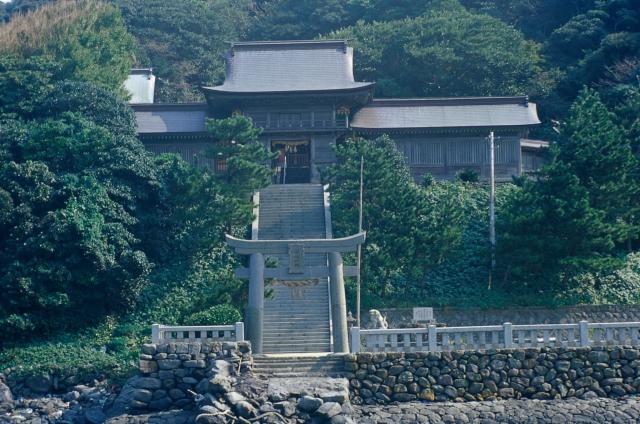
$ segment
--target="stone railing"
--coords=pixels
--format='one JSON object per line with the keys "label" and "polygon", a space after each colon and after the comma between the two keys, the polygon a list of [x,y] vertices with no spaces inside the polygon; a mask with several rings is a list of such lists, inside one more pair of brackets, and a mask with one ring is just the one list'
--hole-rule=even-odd
{"label": "stone railing", "polygon": [[463,327],[438,327],[430,324],[427,328],[390,329],[378,329],[362,330],[357,327],[351,328],[351,352],[425,352],[525,348],[558,347],[619,346],[638,346],[640,337],[640,322],[598,323],[590,323],[585,321],[575,324],[512,325],[510,322],[495,326]]}
{"label": "stone railing", "polygon": [[244,325],[241,321],[231,325],[201,326],[168,326],[157,324],[152,324],[152,343],[171,342],[197,342],[220,341],[244,341]]}

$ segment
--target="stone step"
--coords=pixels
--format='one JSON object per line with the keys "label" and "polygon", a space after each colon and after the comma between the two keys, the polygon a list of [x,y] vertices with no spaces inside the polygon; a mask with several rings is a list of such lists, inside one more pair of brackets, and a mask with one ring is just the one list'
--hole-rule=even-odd
{"label": "stone step", "polygon": [[267,305],[265,302],[265,313],[269,311],[274,312],[298,312],[310,314],[327,313],[327,315],[329,311],[329,307],[328,302],[324,305],[304,307],[296,306],[290,306],[290,307],[286,305],[281,307],[276,305]]}
{"label": "stone step", "polygon": [[330,341],[321,343],[317,342],[301,344],[287,344],[279,342],[280,343],[264,343],[263,348],[265,353],[307,353],[326,352],[330,352]]}
{"label": "stone step", "polygon": [[296,340],[302,338],[319,338],[321,339],[329,335],[329,331],[319,331],[297,332],[273,331],[265,331],[264,334],[265,338],[281,338],[285,340]]}
{"label": "stone step", "polygon": [[264,329],[264,334],[277,333],[284,333],[289,334],[293,332],[308,331],[330,333],[330,327],[328,323],[302,324],[274,323],[270,323],[267,328]]}
{"label": "stone step", "polygon": [[344,371],[344,361],[320,362],[300,362],[296,361],[294,362],[288,361],[277,363],[257,363],[254,361],[254,369],[286,370],[289,369],[318,369],[316,370],[325,369],[337,370]]}

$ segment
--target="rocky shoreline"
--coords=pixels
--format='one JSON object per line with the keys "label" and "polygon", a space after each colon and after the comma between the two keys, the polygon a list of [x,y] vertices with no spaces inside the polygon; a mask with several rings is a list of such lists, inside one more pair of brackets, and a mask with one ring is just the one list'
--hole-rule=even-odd
{"label": "rocky shoreline", "polygon": [[559,400],[514,400],[454,403],[425,403],[417,402],[399,403],[395,405],[375,406],[365,405],[353,407],[352,419],[359,424],[404,424],[427,423],[476,423],[491,424],[495,423],[508,424],[545,423],[554,424],[577,423],[604,423],[635,424],[640,422],[640,400],[634,397],[621,399],[598,398],[585,400],[575,398]]}

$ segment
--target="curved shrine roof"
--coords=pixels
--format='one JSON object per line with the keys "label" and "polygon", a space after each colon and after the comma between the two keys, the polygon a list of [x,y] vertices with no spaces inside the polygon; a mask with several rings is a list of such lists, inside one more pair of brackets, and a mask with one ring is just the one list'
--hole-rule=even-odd
{"label": "curved shrine roof", "polygon": [[310,41],[237,42],[232,44],[226,59],[226,77],[223,84],[215,87],[204,87],[205,91],[211,92],[244,94],[249,93],[276,93],[355,90],[372,86],[373,83],[355,81],[353,74],[353,49],[347,45],[347,40],[314,40]]}

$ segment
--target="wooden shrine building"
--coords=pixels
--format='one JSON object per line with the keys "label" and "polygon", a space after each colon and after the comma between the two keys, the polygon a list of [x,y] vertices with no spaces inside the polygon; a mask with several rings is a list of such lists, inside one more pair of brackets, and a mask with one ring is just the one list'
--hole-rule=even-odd
{"label": "wooden shrine building", "polygon": [[353,135],[372,138],[387,133],[404,154],[413,175],[417,179],[427,172],[441,179],[453,179],[459,171],[471,169],[484,178],[488,175],[488,158],[487,137],[490,131],[496,132],[496,177],[504,180],[534,169],[544,160],[545,142],[526,139],[531,127],[540,124],[535,105],[525,96],[512,97],[393,99],[374,99],[374,82],[356,82],[353,73],[353,50],[344,39],[315,41],[233,42],[226,58],[226,76],[222,85],[203,88],[207,103],[178,104],[132,103],[137,119],[139,137],[148,149],[157,153],[178,153],[191,163],[215,168],[225,166],[200,154],[210,142],[205,131],[205,118],[226,118],[237,112],[251,118],[255,125],[264,129],[260,139],[269,149],[282,153],[274,165],[286,169],[285,183],[319,182],[321,170],[335,161],[331,145]]}

